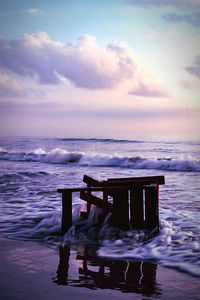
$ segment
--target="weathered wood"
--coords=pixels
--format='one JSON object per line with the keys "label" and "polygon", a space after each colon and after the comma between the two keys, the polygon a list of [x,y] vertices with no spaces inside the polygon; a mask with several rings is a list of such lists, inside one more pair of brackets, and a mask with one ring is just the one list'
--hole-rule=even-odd
{"label": "weathered wood", "polygon": [[72,225],[72,193],[73,192],[70,191],[62,193],[62,234],[65,234]]}
{"label": "weathered wood", "polygon": [[83,182],[88,183],[86,184],[92,187],[98,187],[103,185],[104,184],[100,181],[98,181],[94,179],[93,178],[86,175],[84,175],[83,180]]}
{"label": "weathered wood", "polygon": [[140,228],[140,229],[144,228],[144,220],[143,201],[143,190],[142,188],[138,190],[130,190],[130,222],[133,228]]}
{"label": "weathered wood", "polygon": [[120,178],[111,178],[107,180],[108,182],[108,186],[115,185],[119,185],[119,184],[123,186],[125,184],[127,184],[127,187],[129,184],[138,185],[144,185],[156,183],[159,184],[164,184],[165,182],[164,176],[150,176],[146,177],[138,177]]}
{"label": "weathered wood", "polygon": [[[107,208],[108,206],[108,195],[109,195],[108,191],[104,190],[103,193],[103,208],[104,206],[103,211],[103,220],[104,220],[108,212]],[[103,181],[103,187],[107,187],[107,181]]]}
{"label": "weathered wood", "polygon": [[[91,207],[91,191],[88,191],[88,195],[89,197],[87,203],[87,216],[89,216]],[[91,187],[91,184],[89,183],[86,185],[89,187]]]}
{"label": "weathered wood", "polygon": [[159,227],[159,223],[158,204],[158,188],[155,184],[155,186],[146,187],[145,192],[145,228],[150,229],[150,230],[155,228],[158,227]]}
{"label": "weathered wood", "polygon": [[128,190],[126,191],[113,192],[113,220],[114,224],[113,225],[118,228],[126,230],[129,229],[129,209],[128,194]]}
{"label": "weathered wood", "polygon": [[136,190],[138,189],[137,187],[125,186],[113,186],[107,187],[107,186],[105,187],[93,187],[73,188],[69,188],[57,189],[58,194],[59,193],[72,192],[82,192],[80,191],[90,192],[88,191],[95,192],[95,191],[97,192],[106,191],[110,193],[112,196],[112,192],[119,191],[125,191],[130,189],[133,188]]}
{"label": "weathered wood", "polygon": [[[58,189],[57,191],[62,194],[62,233],[64,233],[72,226],[72,192],[80,192],[80,199],[87,201],[87,212],[83,212],[85,217],[89,215],[91,204],[103,209],[103,219],[109,211],[111,212],[113,225],[122,229],[129,229],[129,213],[130,215],[130,222],[133,228],[146,228],[151,230],[155,228],[159,228],[159,221],[158,202],[159,196],[158,192],[159,184],[165,184],[164,176],[139,177],[125,178],[112,178],[105,181],[98,181],[86,175],[85,174],[83,180],[87,185],[87,187],[79,188],[72,188]],[[93,195],[92,192],[103,192],[103,199]],[[108,196],[113,197],[113,203],[108,202]],[[145,201],[143,198],[143,190],[145,190]],[[145,214],[144,211],[144,203],[145,205]]]}
{"label": "weathered wood", "polygon": [[88,195],[88,193],[84,191],[81,191],[80,193],[80,197],[81,199],[86,201],[90,201],[91,203],[92,204],[100,208],[105,209],[109,212],[111,212],[112,214],[113,208],[113,204],[108,202],[106,206],[106,208],[102,199],[97,197],[97,196],[92,195]]}

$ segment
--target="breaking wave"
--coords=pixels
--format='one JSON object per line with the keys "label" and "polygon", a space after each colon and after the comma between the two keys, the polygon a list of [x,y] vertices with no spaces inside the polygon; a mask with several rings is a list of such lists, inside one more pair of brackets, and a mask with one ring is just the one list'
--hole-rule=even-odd
{"label": "breaking wave", "polygon": [[47,152],[41,148],[39,148],[33,151],[25,153],[25,152],[6,151],[5,149],[0,149],[0,156],[0,160],[17,161],[24,161],[39,162],[53,164],[74,164],[84,166],[91,166],[118,167],[136,169],[153,169],[162,170],[192,172],[200,172],[200,162],[193,160],[185,160],[166,158],[149,159],[140,157],[139,156],[133,157],[122,156],[117,154],[112,155],[108,155],[94,152],[68,152],[67,150],[56,148],[48,152]]}

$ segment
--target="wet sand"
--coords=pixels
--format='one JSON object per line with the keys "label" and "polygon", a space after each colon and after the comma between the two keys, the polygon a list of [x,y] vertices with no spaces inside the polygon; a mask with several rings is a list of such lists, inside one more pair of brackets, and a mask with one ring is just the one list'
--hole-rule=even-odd
{"label": "wet sand", "polygon": [[83,245],[75,246],[65,245],[64,247],[50,248],[34,242],[17,241],[4,238],[0,238],[0,300],[27,299],[83,299],[115,299],[138,299],[142,300],[151,299],[189,299],[193,300],[200,299],[200,278],[193,277],[173,269],[166,268],[156,264],[147,262],[131,261],[119,261],[107,260],[96,257],[92,248]]}

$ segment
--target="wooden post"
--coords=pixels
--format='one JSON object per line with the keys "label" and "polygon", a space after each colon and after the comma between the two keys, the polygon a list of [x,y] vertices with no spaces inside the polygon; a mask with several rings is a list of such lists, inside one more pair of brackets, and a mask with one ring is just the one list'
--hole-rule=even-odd
{"label": "wooden post", "polygon": [[70,191],[64,192],[62,192],[62,234],[65,234],[72,225],[72,192]]}
{"label": "wooden post", "polygon": [[[103,220],[104,220],[108,212],[108,193],[107,191],[103,191]],[[103,187],[107,187],[107,181],[103,181]]]}
{"label": "wooden post", "polygon": [[131,189],[130,192],[130,222],[133,228],[140,228],[140,229],[144,228],[144,221],[143,202],[143,190],[142,188],[140,189]]}
{"label": "wooden post", "polygon": [[[91,207],[91,191],[88,191],[89,201],[87,203],[87,218],[89,216]],[[91,187],[91,183],[90,185],[88,182],[87,187]]]}
{"label": "wooden post", "polygon": [[154,185],[156,186],[150,186],[145,188],[145,225],[146,229],[150,229],[151,230],[157,227],[158,229],[159,225],[159,221],[158,206],[158,185]]}
{"label": "wooden post", "polygon": [[129,207],[128,194],[128,190],[124,191],[113,192],[113,218],[114,226],[116,226],[118,228],[126,230],[129,229]]}

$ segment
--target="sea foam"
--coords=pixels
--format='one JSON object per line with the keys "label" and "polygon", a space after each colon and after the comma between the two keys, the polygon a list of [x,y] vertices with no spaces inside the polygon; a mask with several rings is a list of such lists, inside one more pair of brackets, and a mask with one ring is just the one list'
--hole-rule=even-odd
{"label": "sea foam", "polygon": [[64,149],[55,148],[47,152],[43,148],[39,148],[29,152],[22,152],[6,151],[5,149],[1,149],[0,154],[0,160],[19,161],[26,161],[39,162],[53,164],[74,164],[84,166],[99,166],[116,167],[136,169],[151,169],[164,170],[175,171],[196,172],[200,172],[200,162],[196,160],[188,159],[174,159],[166,157],[167,158],[145,158],[138,156],[132,157],[124,156],[117,154],[109,155],[101,153],[91,152],[70,152]]}
{"label": "sea foam", "polygon": [[188,272],[192,275],[200,277],[200,246],[198,242],[194,240],[193,232],[183,232],[181,231],[165,220],[162,220],[161,231],[157,236],[151,236],[142,231],[134,231],[125,233],[121,237],[115,238],[105,238],[102,242],[102,244],[98,251],[98,255],[103,257],[119,259],[132,259],[156,261],[165,266],[176,268],[182,271]]}

